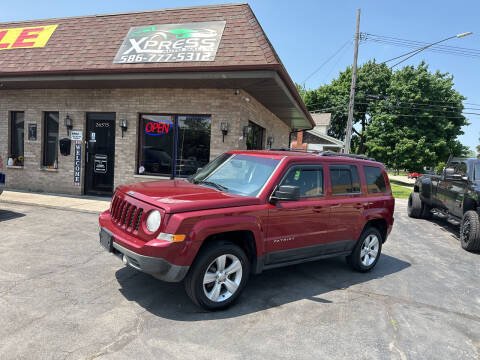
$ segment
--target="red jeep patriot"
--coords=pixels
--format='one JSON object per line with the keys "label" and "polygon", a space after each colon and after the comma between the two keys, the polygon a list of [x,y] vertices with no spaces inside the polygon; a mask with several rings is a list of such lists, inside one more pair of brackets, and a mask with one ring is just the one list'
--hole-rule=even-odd
{"label": "red jeep patriot", "polygon": [[382,164],[364,156],[344,155],[328,152],[318,154],[286,151],[232,151],[219,156],[188,179],[159,181],[120,186],[116,189],[110,208],[100,216],[100,243],[109,251],[121,257],[124,264],[168,282],[184,282],[187,293],[196,304],[210,310],[225,308],[238,298],[245,286],[251,273],[257,274],[267,269],[335,256],[346,256],[349,264],[356,270],[363,272],[371,270],[378,262],[383,244],[392,229],[394,204],[388,178]]}

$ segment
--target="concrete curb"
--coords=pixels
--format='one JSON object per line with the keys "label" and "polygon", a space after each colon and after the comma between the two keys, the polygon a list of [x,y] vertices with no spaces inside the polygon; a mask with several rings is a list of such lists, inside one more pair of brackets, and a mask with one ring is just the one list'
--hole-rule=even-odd
{"label": "concrete curb", "polygon": [[108,209],[110,205],[110,199],[104,199],[72,196],[68,195],[67,196],[56,194],[42,194],[29,192],[6,190],[0,197],[0,203],[8,203],[20,205],[35,206],[70,211],[98,214]]}

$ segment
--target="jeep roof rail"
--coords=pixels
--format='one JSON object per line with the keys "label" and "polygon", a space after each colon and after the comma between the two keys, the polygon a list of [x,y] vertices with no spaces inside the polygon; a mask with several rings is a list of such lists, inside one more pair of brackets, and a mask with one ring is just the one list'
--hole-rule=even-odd
{"label": "jeep roof rail", "polygon": [[280,151],[297,152],[306,153],[310,153],[313,151],[309,151],[298,149],[290,149],[286,147],[281,147],[279,148],[271,148],[267,150],[272,151]]}
{"label": "jeep roof rail", "polygon": [[374,158],[361,154],[351,154],[339,153],[332,151],[323,151],[318,154],[321,156],[336,156],[347,157],[352,158],[365,160],[376,161]]}

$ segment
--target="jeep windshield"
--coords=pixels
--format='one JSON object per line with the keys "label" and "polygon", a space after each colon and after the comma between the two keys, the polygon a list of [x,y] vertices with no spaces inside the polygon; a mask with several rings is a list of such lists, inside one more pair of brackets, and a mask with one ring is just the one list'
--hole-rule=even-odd
{"label": "jeep windshield", "polygon": [[194,175],[188,179],[188,181],[199,185],[212,187],[220,191],[225,191],[234,194],[246,196],[257,196],[281,160],[262,157],[239,154],[231,154],[225,153],[215,159]]}

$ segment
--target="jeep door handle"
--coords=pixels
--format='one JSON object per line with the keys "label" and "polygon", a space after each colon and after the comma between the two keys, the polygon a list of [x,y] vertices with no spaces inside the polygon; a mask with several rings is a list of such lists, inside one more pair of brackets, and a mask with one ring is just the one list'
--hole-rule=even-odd
{"label": "jeep door handle", "polygon": [[362,203],[356,203],[352,206],[356,209],[360,209],[364,207],[365,205]]}
{"label": "jeep door handle", "polygon": [[313,211],[319,213],[327,209],[325,206],[314,206],[313,209]]}

